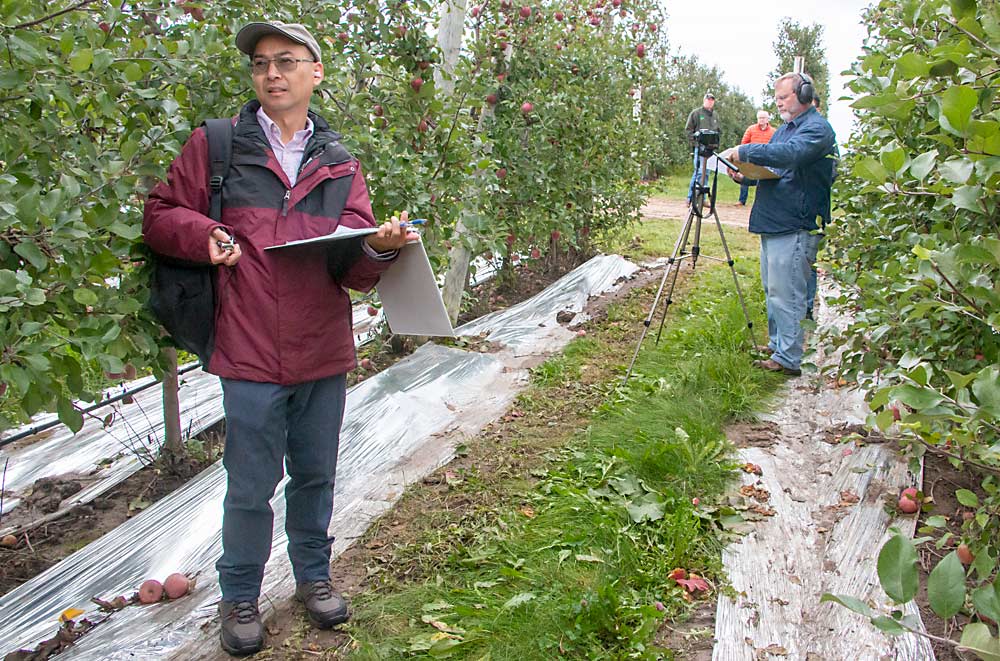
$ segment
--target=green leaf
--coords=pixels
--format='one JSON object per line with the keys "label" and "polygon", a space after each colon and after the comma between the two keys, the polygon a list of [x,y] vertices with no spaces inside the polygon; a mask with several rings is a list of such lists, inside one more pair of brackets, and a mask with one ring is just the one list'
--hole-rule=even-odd
{"label": "green leaf", "polygon": [[82,413],[74,407],[71,400],[64,397],[60,397],[57,404],[57,411],[59,420],[71,430],[74,434],[81,430],[84,422]]}
{"label": "green leaf", "polygon": [[918,586],[917,555],[916,550],[910,539],[900,534],[896,534],[886,542],[879,553],[877,563],[877,571],[882,588],[890,598],[897,603],[904,603],[913,599],[916,594]]}
{"label": "green leaf", "polygon": [[885,615],[870,618],[870,622],[878,629],[889,635],[900,635],[906,633],[907,631],[897,620]]}
{"label": "green leaf", "polygon": [[880,162],[872,158],[867,158],[857,161],[854,167],[854,175],[872,182],[878,184],[884,183],[888,176],[886,169]]}
{"label": "green leaf", "polygon": [[924,77],[928,74],[930,66],[928,61],[920,54],[914,52],[910,52],[901,56],[896,62],[896,71],[899,76],[906,79]]}
{"label": "green leaf", "polygon": [[906,384],[893,388],[893,398],[915,409],[926,409],[936,405],[944,401],[944,397],[936,391],[930,388],[923,388],[909,384]]}
{"label": "green leaf", "polygon": [[14,252],[21,256],[39,271],[45,270],[48,263],[48,259],[34,242],[30,241],[20,241],[14,248]]}
{"label": "green leaf", "polygon": [[946,619],[956,615],[964,604],[966,595],[965,570],[957,556],[957,552],[953,551],[938,563],[931,572],[927,581],[927,590],[929,603],[932,609],[938,616]]}
{"label": "green leaf", "polygon": [[658,494],[652,493],[647,493],[641,498],[627,503],[626,508],[633,522],[637,523],[641,523],[645,521],[656,521],[664,517],[665,510],[664,506]]}
{"label": "green leaf", "polygon": [[955,190],[952,195],[952,203],[955,207],[968,210],[983,215],[984,211],[980,203],[980,199],[982,195],[982,188],[978,185],[973,186],[963,186]]}
{"label": "green leaf", "polygon": [[956,499],[964,506],[971,508],[979,508],[979,500],[975,493],[966,489],[960,489],[955,492]]}
{"label": "green leaf", "polygon": [[984,585],[977,588],[972,592],[972,601],[977,612],[996,621],[1000,621],[1000,582],[994,581],[993,583]]}
{"label": "green leaf", "polygon": [[972,390],[981,409],[988,414],[995,417],[1000,416],[1000,368],[993,366],[981,369],[972,385]]}
{"label": "green leaf", "polygon": [[973,87],[965,85],[951,86],[941,95],[941,110],[951,126],[960,134],[964,135],[970,122],[972,113],[978,102],[978,95]]}
{"label": "green leaf", "polygon": [[1000,661],[1000,640],[992,636],[989,628],[986,624],[975,622],[964,625],[960,642],[960,650],[964,649],[976,653],[984,661]]}
{"label": "green leaf", "polygon": [[935,164],[938,153],[939,152],[935,149],[923,153],[913,159],[910,164],[909,171],[916,179],[922,181],[933,168]]}
{"label": "green leaf", "polygon": [[525,604],[534,599],[535,599],[535,594],[530,592],[526,592],[516,595],[503,604],[502,610],[509,610]]}
{"label": "green leaf", "polygon": [[73,291],[73,297],[76,302],[82,305],[94,305],[99,301],[97,294],[89,289],[83,288],[79,288]]}
{"label": "green leaf", "polygon": [[81,73],[89,69],[93,61],[93,52],[90,48],[79,50],[70,57],[69,62],[71,69],[77,73]]}
{"label": "green leaf", "polygon": [[866,617],[870,617],[870,607],[864,602],[854,597],[847,595],[835,595],[831,593],[825,593],[821,598],[821,603],[826,602],[835,602],[845,607],[854,612]]}
{"label": "green leaf", "polygon": [[954,18],[960,20],[968,16],[975,16],[976,10],[976,0],[950,0],[951,11]]}
{"label": "green leaf", "polygon": [[953,183],[960,184],[965,184],[973,173],[974,164],[970,159],[963,157],[950,159],[939,166],[939,172],[943,178]]}
{"label": "green leaf", "polygon": [[905,164],[905,151],[901,148],[897,148],[892,150],[884,151],[880,155],[880,160],[884,167],[891,173],[895,173],[901,170]]}

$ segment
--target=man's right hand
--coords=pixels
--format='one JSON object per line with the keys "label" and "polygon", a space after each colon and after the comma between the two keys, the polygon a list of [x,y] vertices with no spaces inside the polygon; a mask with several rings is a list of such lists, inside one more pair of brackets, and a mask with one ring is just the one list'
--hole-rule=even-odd
{"label": "man's right hand", "polygon": [[239,245],[234,242],[236,241],[221,228],[215,228],[210,235],[209,240],[208,249],[211,263],[216,265],[235,266],[242,254]]}

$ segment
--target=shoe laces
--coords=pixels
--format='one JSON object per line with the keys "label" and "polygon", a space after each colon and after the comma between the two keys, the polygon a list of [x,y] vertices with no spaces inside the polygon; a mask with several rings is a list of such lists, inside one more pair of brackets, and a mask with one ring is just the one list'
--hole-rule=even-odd
{"label": "shoe laces", "polygon": [[230,616],[235,618],[239,624],[246,624],[252,622],[256,618],[258,610],[257,606],[253,603],[248,601],[236,603],[231,612]]}
{"label": "shoe laces", "polygon": [[320,601],[331,599],[333,596],[333,589],[330,581],[319,581],[312,584],[310,590],[311,594]]}

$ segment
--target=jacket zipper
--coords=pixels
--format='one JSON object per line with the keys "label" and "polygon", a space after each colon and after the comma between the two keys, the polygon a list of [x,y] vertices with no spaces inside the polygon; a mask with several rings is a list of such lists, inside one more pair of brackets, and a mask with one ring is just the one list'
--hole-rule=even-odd
{"label": "jacket zipper", "polygon": [[291,189],[286,189],[286,191],[283,200],[281,211],[281,216],[286,217],[288,213],[289,207],[289,201],[291,193]]}

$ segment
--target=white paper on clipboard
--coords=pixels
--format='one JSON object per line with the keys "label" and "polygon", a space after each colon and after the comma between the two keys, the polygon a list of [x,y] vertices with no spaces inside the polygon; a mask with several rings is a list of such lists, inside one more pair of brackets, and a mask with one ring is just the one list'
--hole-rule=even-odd
{"label": "white paper on clipboard", "polygon": [[[376,286],[386,319],[392,332],[401,335],[413,335],[455,337],[454,332],[424,246],[420,240],[409,241],[401,250],[398,257],[381,276]],[[371,227],[356,229],[338,227],[335,233],[264,248],[269,251],[313,244],[319,244],[365,236],[376,232],[377,228]]]}

